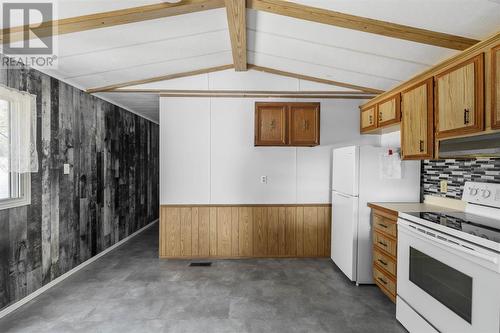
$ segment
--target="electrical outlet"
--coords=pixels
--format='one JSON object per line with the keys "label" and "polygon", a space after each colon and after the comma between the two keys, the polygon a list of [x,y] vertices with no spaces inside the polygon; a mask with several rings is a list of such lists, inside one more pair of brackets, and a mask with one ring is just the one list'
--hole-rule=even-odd
{"label": "electrical outlet", "polygon": [[69,175],[70,173],[70,164],[64,164],[63,167],[63,171],[64,175]]}
{"label": "electrical outlet", "polygon": [[261,184],[267,184],[267,176],[261,176],[260,179]]}
{"label": "electrical outlet", "polygon": [[447,193],[448,191],[448,181],[446,180],[441,180],[440,185],[440,192],[443,193]]}

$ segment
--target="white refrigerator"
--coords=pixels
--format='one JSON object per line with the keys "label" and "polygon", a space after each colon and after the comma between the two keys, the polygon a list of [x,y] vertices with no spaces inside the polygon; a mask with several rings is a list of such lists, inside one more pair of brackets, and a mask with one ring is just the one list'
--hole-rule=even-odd
{"label": "white refrigerator", "polygon": [[420,161],[402,161],[401,166],[401,177],[397,179],[388,179],[381,176],[381,156],[388,153],[388,148],[369,146],[350,146],[333,150],[332,187],[332,218],[331,257],[334,262],[350,280],[360,284],[373,284],[372,269],[372,240],[371,233],[372,227],[370,209],[367,205],[368,202],[420,202]]}

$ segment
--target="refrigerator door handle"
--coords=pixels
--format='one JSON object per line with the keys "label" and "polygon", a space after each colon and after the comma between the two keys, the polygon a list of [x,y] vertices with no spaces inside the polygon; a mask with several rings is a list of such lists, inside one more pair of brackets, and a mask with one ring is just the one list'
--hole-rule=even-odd
{"label": "refrigerator door handle", "polygon": [[336,192],[334,193],[342,197],[347,198],[351,198],[353,197],[345,194],[343,194],[339,192]]}

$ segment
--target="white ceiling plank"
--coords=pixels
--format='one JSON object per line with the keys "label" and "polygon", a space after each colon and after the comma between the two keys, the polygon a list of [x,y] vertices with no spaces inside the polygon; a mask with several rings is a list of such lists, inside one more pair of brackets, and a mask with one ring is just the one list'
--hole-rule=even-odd
{"label": "white ceiling plank", "polygon": [[249,10],[247,15],[248,19],[247,25],[250,30],[256,31],[278,36],[284,36],[290,38],[346,51],[357,52],[368,55],[381,56],[392,60],[412,62],[423,65],[432,65],[446,58],[458,53],[458,51],[377,35],[332,26],[313,22],[306,21],[269,13]]}
{"label": "white ceiling plank", "polygon": [[428,66],[394,60],[345,50],[337,49],[303,41],[279,37],[272,35],[249,31],[248,39],[253,46],[248,49],[260,53],[267,54],[315,64],[351,72],[375,76],[392,80],[402,80],[412,75],[429,68]]}
{"label": "white ceiling plank", "polygon": [[161,75],[173,74],[182,72],[186,72],[211,67],[222,66],[232,62],[232,57],[231,50],[196,57],[184,58],[173,61],[169,61],[161,63],[137,66],[126,69],[109,72],[77,77],[69,80],[78,84],[83,87],[88,88],[106,86],[119,83],[126,82],[154,77]]}
{"label": "white ceiling plank", "polygon": [[343,91],[347,92],[358,91],[356,90],[350,89],[342,87],[315,82],[304,80],[299,80],[299,91],[305,91],[303,92],[312,91]]}
{"label": "white ceiling plank", "polygon": [[66,57],[59,60],[59,71],[63,73],[68,78],[73,78],[90,75],[120,71],[151,64],[157,64],[215,53],[224,51],[231,50],[229,39],[227,31],[221,31],[217,32],[207,33],[200,36],[192,36],[171,40],[167,40],[158,42],[115,49],[78,56]]}
{"label": "white ceiling plank", "polygon": [[59,35],[57,38],[58,46],[58,54],[60,58],[71,56],[90,54],[97,52],[115,49],[127,46],[142,45],[147,48],[147,43],[153,43],[157,41],[200,35],[209,32],[228,30],[225,9],[216,9],[206,11],[193,13],[188,15],[181,15],[136,23],[110,27],[103,29],[83,31],[75,34]]}
{"label": "white ceiling plank", "polygon": [[366,86],[378,89],[384,90],[401,82],[400,81],[381,78],[356,73],[348,72],[332,68],[293,60],[274,56],[266,54],[255,53],[249,52],[249,62],[256,65],[285,71],[289,71],[291,67],[295,73],[342,82],[346,82],[352,84]]}
{"label": "white ceiling plank", "polygon": [[212,90],[246,90],[263,91],[267,90],[280,91],[298,91],[298,80],[296,79],[250,70],[246,72],[224,71],[209,74],[209,88]]}
{"label": "white ceiling plank", "polygon": [[192,76],[162,81],[154,82],[132,86],[127,87],[122,89],[128,89],[132,90],[137,89],[172,90],[209,90],[208,74],[201,74]]}

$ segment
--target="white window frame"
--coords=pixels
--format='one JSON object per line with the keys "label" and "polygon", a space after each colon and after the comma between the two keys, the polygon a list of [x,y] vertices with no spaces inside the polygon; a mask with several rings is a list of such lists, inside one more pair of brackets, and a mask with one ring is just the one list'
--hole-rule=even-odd
{"label": "white window frame", "polygon": [[[31,174],[28,172],[20,174],[15,172],[10,171],[10,183],[11,188],[9,192],[11,196],[18,191],[21,191],[19,197],[11,198],[0,199],[0,210],[2,210],[25,206],[31,204]],[[9,113],[12,112],[11,103],[13,102],[9,99],[1,95],[0,98],[9,102]],[[14,182],[13,181],[14,178],[18,178],[15,183],[19,186],[12,186]]]}
{"label": "white window frame", "polygon": [[[23,193],[17,198],[12,198],[0,199],[0,210],[8,209],[18,207],[29,205],[31,204],[31,173],[24,173],[19,176],[19,181],[20,183],[19,188]],[[13,177],[12,173],[10,177]]]}

